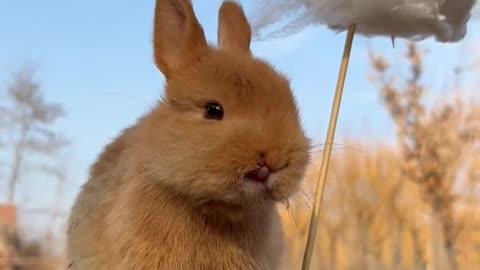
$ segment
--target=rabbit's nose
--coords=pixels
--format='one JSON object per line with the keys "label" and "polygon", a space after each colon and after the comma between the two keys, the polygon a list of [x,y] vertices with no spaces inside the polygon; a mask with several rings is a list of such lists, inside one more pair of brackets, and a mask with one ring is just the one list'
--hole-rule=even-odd
{"label": "rabbit's nose", "polygon": [[264,165],[262,165],[262,166],[256,169],[251,171],[246,174],[246,177],[257,182],[263,183],[267,181],[270,174],[270,169],[268,166]]}

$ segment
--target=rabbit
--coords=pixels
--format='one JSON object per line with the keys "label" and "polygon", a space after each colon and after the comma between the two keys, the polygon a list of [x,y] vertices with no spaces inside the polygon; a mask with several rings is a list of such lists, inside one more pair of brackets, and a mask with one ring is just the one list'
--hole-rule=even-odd
{"label": "rabbit", "polygon": [[67,248],[69,270],[183,270],[202,269],[274,270],[280,267],[283,251],[283,233],[277,207],[297,192],[310,159],[310,141],[301,124],[299,110],[287,78],[278,72],[269,64],[252,56],[250,49],[252,31],[240,3],[224,1],[219,9],[218,46],[209,45],[195,14],[190,0],[157,0],[155,5],[153,35],[153,56],[155,64],[165,78],[165,92],[158,104],[106,146],[90,170],[90,177],[75,200],[69,220]]}

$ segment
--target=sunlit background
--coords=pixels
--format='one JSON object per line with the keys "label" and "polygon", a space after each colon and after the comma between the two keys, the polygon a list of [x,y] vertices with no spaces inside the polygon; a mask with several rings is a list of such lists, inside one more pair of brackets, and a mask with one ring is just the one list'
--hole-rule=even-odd
{"label": "sunlit background", "polygon": [[[434,269],[435,261],[451,270],[480,270],[480,153],[478,145],[480,134],[480,23],[474,20],[469,25],[467,37],[461,43],[443,44],[430,40],[410,44],[397,39],[393,48],[390,39],[356,37],[344,95],[325,206],[325,212],[315,255],[315,269]],[[164,78],[153,64],[151,43],[154,1],[48,1],[2,0],[0,6],[0,221],[15,231],[16,243],[7,237],[0,238],[0,270],[3,262],[14,263],[18,269],[60,269],[70,208],[81,186],[88,178],[89,167],[107,143],[146,112],[163,94]],[[290,79],[301,110],[304,126],[320,152],[325,134],[345,36],[321,27],[311,27],[291,37],[252,43],[252,50],[255,55],[270,62]],[[284,269],[298,269],[305,242],[305,230],[311,209],[311,191],[319,161],[315,159],[298,202],[283,212],[289,250]],[[218,0],[192,1],[210,43],[216,44]],[[410,82],[412,68],[418,67],[423,71],[419,81]],[[241,1],[248,15],[253,13],[255,0]],[[394,85],[378,79],[383,74],[394,79]],[[419,101],[408,94],[425,91]],[[404,113],[389,109],[398,106]],[[430,209],[441,206],[438,213]],[[426,111],[417,114],[416,109]],[[440,175],[433,179],[430,174]]]}

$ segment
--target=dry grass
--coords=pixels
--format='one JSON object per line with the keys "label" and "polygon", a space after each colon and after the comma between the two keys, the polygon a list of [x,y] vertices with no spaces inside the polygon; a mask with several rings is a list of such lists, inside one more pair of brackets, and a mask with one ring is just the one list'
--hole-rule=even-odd
{"label": "dry grass", "polygon": [[[389,148],[383,148],[372,154],[347,151],[335,155],[324,202],[323,212],[312,269],[350,269],[361,270],[390,269],[428,269],[432,264],[432,240],[430,205],[424,198],[422,187],[413,181],[407,181],[402,170],[402,156]],[[464,204],[461,210],[456,210],[450,222],[460,229],[455,238],[456,261],[457,269],[477,269],[480,265],[480,223],[478,201]],[[299,269],[304,249],[311,209],[307,199],[297,198],[290,206],[290,208],[281,208],[287,240],[289,244],[288,265],[285,269]],[[318,171],[318,166],[312,165],[311,171]],[[310,190],[307,182],[303,190]]]}
{"label": "dry grass", "polygon": [[[372,65],[375,75],[371,77],[378,86],[379,94],[396,125],[398,145],[375,148],[353,141],[347,144],[353,148],[369,149],[363,152],[353,151],[336,152],[332,160],[322,217],[312,269],[346,269],[365,270],[386,269],[391,270],[410,269],[414,270],[427,269],[439,270],[480,269],[480,215],[479,198],[480,154],[474,147],[479,138],[478,130],[472,123],[480,121],[480,115],[477,108],[457,100],[431,108],[426,106],[423,99],[425,90],[421,82],[423,70],[423,55],[414,44],[408,44],[406,58],[411,74],[402,84],[395,84],[400,80],[390,73],[390,65],[382,56],[371,54]],[[306,198],[297,198],[288,209],[282,210],[289,248],[287,269],[299,269],[305,244],[311,208]],[[311,196],[315,176],[318,172],[319,164],[318,158],[312,165],[306,177],[304,193]]]}

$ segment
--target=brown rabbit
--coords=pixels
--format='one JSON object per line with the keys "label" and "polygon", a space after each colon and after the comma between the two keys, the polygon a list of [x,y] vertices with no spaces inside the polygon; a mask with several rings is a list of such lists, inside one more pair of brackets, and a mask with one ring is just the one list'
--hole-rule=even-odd
{"label": "brown rabbit", "polygon": [[157,0],[154,27],[154,56],[156,64],[166,78],[165,96],[154,109],[109,144],[92,168],[90,178],[83,188],[72,210],[68,237],[69,268],[76,270],[172,270],[212,269],[267,270],[278,269],[282,252],[282,233],[276,203],[286,200],[297,190],[309,159],[310,144],[300,124],[298,112],[288,81],[267,64],[252,57],[250,52],[251,30],[241,7],[234,2],[225,2],[219,12],[219,49],[209,46],[189,0]]}

